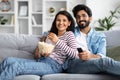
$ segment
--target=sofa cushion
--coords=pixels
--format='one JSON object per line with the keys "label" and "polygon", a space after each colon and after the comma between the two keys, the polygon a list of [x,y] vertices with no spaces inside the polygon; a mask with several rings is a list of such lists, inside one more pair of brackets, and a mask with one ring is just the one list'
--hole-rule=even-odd
{"label": "sofa cushion", "polygon": [[33,59],[34,57],[34,55],[26,51],[19,50],[6,48],[0,48],[0,64],[5,58],[10,57],[15,57],[24,58]]}
{"label": "sofa cushion", "polygon": [[120,61],[120,46],[116,46],[118,47],[107,48],[107,56],[108,56],[116,60]]}
{"label": "sofa cushion", "polygon": [[39,36],[37,39],[37,37],[32,35],[18,34],[6,34],[8,33],[4,34],[1,33],[0,36],[0,48],[7,48],[21,50],[26,51],[32,53],[34,52],[34,48],[35,49],[37,44],[39,40]]}
{"label": "sofa cushion", "polygon": [[40,76],[34,75],[22,75],[15,77],[15,79],[13,80],[40,80]]}
{"label": "sofa cushion", "polygon": [[107,56],[108,56],[116,60],[119,60],[120,62],[120,39],[119,34],[120,36],[120,30],[113,30],[109,31],[104,31],[105,35],[106,35],[107,45]]}
{"label": "sofa cushion", "polygon": [[120,39],[119,34],[120,36],[120,30],[112,30],[110,31],[104,31],[105,35],[106,35],[107,45],[108,49],[110,47],[115,47],[120,46]]}
{"label": "sofa cushion", "polygon": [[33,56],[35,49],[36,48],[38,43],[40,39],[41,38],[33,35],[18,34],[13,34],[11,33],[7,34],[9,33],[2,34],[4,33],[0,33],[0,63],[4,58],[13,56],[14,57],[30,58],[31,58],[35,57]]}
{"label": "sofa cushion", "polygon": [[42,76],[42,79],[40,80],[119,80],[120,78],[116,76],[107,75],[95,74],[48,74],[50,75],[46,75]]}

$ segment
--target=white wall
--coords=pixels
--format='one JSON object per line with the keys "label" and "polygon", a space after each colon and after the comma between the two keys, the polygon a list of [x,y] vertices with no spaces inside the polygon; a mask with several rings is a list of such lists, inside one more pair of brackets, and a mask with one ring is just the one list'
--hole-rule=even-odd
{"label": "white wall", "polygon": [[[93,21],[92,25],[94,25],[95,21],[99,19],[100,18],[104,18],[106,16],[110,15],[109,11],[112,10],[114,10],[119,4],[120,6],[120,0],[86,0],[86,4],[90,7],[93,13]],[[117,26],[120,26],[120,20],[116,21],[118,22],[116,26],[116,27],[120,28]]]}

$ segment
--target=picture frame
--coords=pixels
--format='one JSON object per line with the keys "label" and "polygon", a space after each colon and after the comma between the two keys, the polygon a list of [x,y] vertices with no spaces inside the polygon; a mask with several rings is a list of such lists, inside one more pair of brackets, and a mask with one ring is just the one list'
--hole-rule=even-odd
{"label": "picture frame", "polygon": [[19,15],[20,16],[28,16],[28,7],[26,6],[20,6]]}

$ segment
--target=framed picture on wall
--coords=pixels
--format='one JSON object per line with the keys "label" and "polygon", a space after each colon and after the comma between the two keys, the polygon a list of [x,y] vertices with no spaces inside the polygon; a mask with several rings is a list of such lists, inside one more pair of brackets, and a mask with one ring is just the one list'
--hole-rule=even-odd
{"label": "framed picture on wall", "polygon": [[28,16],[28,7],[26,6],[20,6],[19,15],[20,16]]}

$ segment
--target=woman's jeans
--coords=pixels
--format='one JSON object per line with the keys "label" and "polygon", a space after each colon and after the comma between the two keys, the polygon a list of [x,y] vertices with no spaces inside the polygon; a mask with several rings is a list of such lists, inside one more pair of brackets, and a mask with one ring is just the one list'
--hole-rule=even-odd
{"label": "woman's jeans", "polygon": [[58,64],[57,62],[50,58],[40,58],[38,61],[34,60],[25,59],[17,58],[10,57],[10,58],[5,59],[1,65],[0,66],[1,70],[0,68],[0,80],[13,80],[15,76],[19,75],[28,74],[40,75],[41,76],[46,74],[50,74],[62,72],[62,65]]}
{"label": "woman's jeans", "polygon": [[82,74],[85,73],[83,74],[87,73],[85,74],[90,73],[98,73],[103,72],[116,75],[120,75],[120,62],[118,61],[116,61],[108,57],[104,57],[106,58],[92,59],[85,61],[78,59],[68,60],[64,66],[65,67],[68,69],[66,71],[70,73],[77,73]]}

